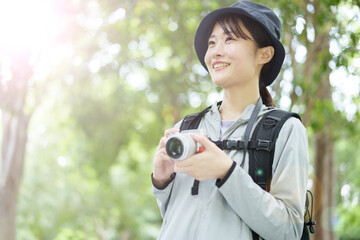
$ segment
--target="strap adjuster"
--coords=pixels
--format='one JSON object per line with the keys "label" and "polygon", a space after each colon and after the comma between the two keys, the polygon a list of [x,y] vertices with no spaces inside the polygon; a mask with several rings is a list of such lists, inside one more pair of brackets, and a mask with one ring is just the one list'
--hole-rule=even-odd
{"label": "strap adjuster", "polygon": [[233,149],[234,150],[238,149],[238,141],[234,140],[224,140],[223,143],[223,149],[225,150],[229,150]]}
{"label": "strap adjuster", "polygon": [[271,141],[269,140],[261,140],[259,139],[257,143],[257,145],[256,150],[260,150],[271,151]]}

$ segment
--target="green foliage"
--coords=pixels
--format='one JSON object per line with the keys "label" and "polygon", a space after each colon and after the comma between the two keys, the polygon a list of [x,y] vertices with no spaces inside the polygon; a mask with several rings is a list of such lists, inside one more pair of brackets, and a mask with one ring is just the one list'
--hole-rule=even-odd
{"label": "green foliage", "polygon": [[336,171],[337,180],[335,189],[337,198],[336,202],[340,203],[337,207],[337,219],[336,230],[338,233],[340,239],[357,239],[359,235],[360,213],[359,193],[360,191],[360,181],[358,176],[358,172],[360,168],[360,151],[352,142],[359,142],[359,135],[355,135],[351,132],[343,135],[341,139],[337,142],[336,149],[336,158],[338,167]]}
{"label": "green foliage", "polygon": [[339,239],[344,240],[354,240],[359,238],[360,230],[359,225],[360,227],[360,206],[358,205],[354,207],[342,207],[344,206],[339,207],[340,222],[337,228],[340,233]]}
{"label": "green foliage", "polygon": [[[103,145],[103,149],[98,148],[96,154],[106,156],[94,162],[92,158],[94,152],[91,148],[96,146],[95,141],[82,129],[78,127],[76,118],[72,117],[71,110],[63,105],[63,95],[57,98],[53,97],[40,108],[34,116],[29,139],[34,144],[30,145],[28,152],[28,162],[19,205],[18,226],[20,236],[28,234],[36,239],[97,239],[96,235],[101,235],[109,239],[124,239],[128,237],[132,239],[154,239],[154,224],[159,224],[159,217],[155,211],[156,207],[150,189],[151,160],[154,149],[146,145],[139,136],[134,135],[126,137],[126,141],[109,162],[107,158],[111,155],[105,155],[108,150],[107,145],[117,144],[102,138],[98,145]],[[56,121],[48,121],[48,115],[57,115]],[[91,130],[101,133],[103,129],[96,127]],[[113,135],[109,134],[108,139],[114,139]]]}

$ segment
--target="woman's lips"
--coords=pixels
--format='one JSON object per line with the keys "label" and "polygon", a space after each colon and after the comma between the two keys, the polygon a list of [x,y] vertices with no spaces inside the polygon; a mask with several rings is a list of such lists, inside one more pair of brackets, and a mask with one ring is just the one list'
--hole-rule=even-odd
{"label": "woman's lips", "polygon": [[213,68],[215,71],[223,69],[230,65],[230,63],[220,62],[216,62],[218,63],[213,64]]}

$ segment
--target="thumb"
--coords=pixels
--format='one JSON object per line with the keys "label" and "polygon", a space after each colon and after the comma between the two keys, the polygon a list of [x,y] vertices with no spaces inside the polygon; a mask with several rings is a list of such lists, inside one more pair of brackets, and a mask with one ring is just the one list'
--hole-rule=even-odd
{"label": "thumb", "polygon": [[212,142],[205,136],[194,134],[190,134],[191,137],[197,142],[203,145],[205,148],[206,149],[212,148],[214,145],[214,143]]}

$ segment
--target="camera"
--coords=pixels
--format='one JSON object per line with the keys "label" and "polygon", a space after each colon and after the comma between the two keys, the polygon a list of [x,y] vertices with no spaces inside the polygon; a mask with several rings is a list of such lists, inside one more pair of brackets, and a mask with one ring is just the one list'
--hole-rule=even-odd
{"label": "camera", "polygon": [[176,133],[170,135],[167,141],[166,146],[166,151],[168,155],[169,156],[175,160],[183,160],[191,156],[196,153],[198,153],[204,151],[204,147],[199,143],[196,142],[190,135],[191,133],[195,134],[199,134],[202,135],[202,130],[195,129],[197,130],[186,130]]}

